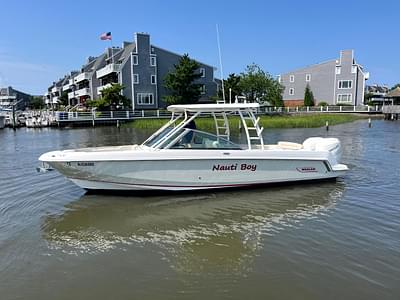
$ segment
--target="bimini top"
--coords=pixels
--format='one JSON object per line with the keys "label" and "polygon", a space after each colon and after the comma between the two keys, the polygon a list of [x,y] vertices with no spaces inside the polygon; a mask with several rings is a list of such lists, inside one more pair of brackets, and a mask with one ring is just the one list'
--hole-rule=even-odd
{"label": "bimini top", "polygon": [[212,112],[235,111],[249,109],[255,109],[259,108],[259,104],[257,103],[235,103],[231,104],[198,104],[176,105],[171,105],[167,107],[168,111],[177,113],[178,112],[182,112],[186,111],[193,112]]}

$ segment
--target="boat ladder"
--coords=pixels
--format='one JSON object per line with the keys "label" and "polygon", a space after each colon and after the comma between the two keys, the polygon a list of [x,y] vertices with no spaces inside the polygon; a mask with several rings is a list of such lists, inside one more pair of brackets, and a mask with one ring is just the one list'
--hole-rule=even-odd
{"label": "boat ladder", "polygon": [[260,118],[255,116],[254,112],[250,110],[239,110],[239,114],[241,118],[243,126],[245,130],[247,138],[248,146],[249,149],[252,149],[252,145],[257,145],[255,144],[261,145],[261,149],[262,147],[263,149],[264,145],[262,134],[264,128],[259,125]]}
{"label": "boat ladder", "polygon": [[221,137],[227,140],[230,140],[230,132],[228,119],[225,112],[218,113],[214,112],[215,113],[212,113],[215,123],[216,131],[218,137]]}

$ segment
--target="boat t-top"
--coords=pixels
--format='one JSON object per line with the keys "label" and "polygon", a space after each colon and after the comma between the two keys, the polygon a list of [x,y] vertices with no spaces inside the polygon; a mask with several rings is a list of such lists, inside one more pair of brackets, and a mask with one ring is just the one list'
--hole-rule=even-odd
{"label": "boat t-top", "polygon": [[[134,145],[88,148],[48,152],[40,156],[39,160],[55,169],[79,186],[88,190],[166,190],[171,191],[216,189],[254,186],[279,183],[333,179],[344,174],[348,169],[346,165],[339,163],[341,154],[341,145],[339,140],[335,138],[309,137],[302,144],[284,141],[271,145],[264,144],[263,132],[257,112],[259,108],[259,103],[235,103],[233,104],[208,104],[172,105],[167,108],[172,114],[171,119],[140,145]],[[238,117],[246,138],[246,145],[239,145],[232,142],[229,121]],[[212,117],[215,125],[215,134],[197,130],[196,120],[205,116]]]}

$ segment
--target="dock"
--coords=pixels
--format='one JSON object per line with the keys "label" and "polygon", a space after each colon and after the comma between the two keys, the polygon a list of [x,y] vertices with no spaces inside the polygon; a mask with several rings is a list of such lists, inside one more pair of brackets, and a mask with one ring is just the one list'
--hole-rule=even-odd
{"label": "dock", "polygon": [[387,120],[397,120],[399,119],[400,111],[400,105],[388,105],[382,107],[382,112],[384,115],[384,119]]}

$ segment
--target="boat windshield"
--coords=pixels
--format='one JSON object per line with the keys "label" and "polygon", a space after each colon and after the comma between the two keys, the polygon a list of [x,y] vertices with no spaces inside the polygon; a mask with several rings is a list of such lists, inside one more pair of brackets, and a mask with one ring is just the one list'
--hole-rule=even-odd
{"label": "boat windshield", "polygon": [[153,146],[167,135],[173,128],[174,127],[167,127],[159,134],[153,137],[152,139],[145,143],[146,146],[151,147]]}
{"label": "boat windshield", "polygon": [[196,130],[190,129],[184,129],[182,134],[180,134],[178,140],[169,148],[174,149],[220,149],[239,150],[243,149],[240,146],[225,139],[212,134]]}

